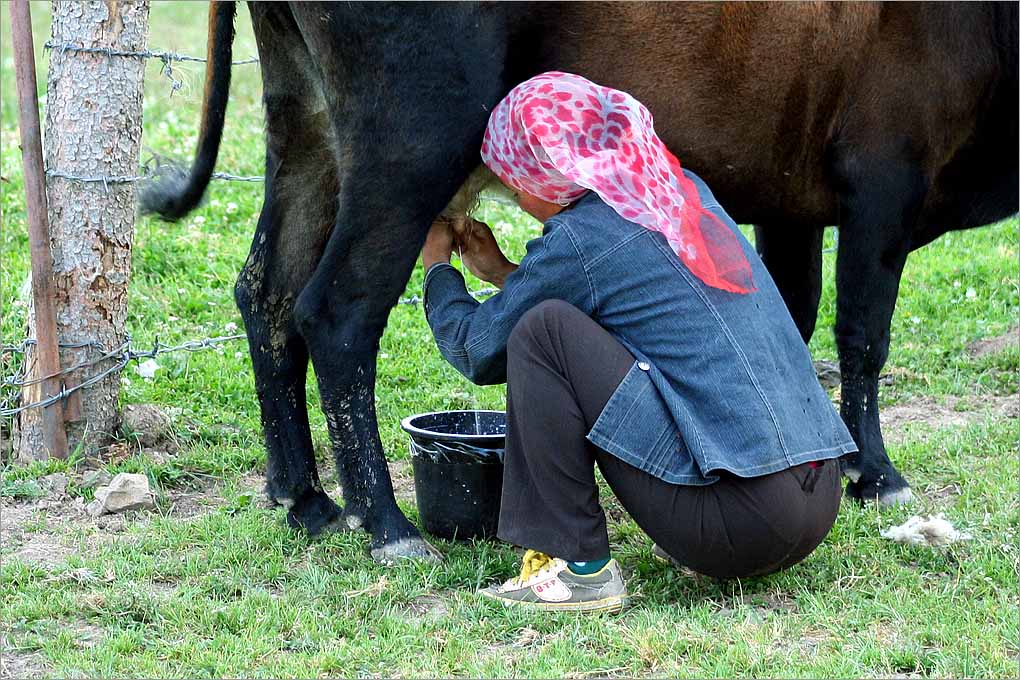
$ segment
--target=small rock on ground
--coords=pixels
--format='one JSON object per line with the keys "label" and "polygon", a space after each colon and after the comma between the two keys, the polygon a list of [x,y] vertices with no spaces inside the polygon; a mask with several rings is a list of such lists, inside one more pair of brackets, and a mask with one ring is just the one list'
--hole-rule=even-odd
{"label": "small rock on ground", "polygon": [[68,478],[66,474],[62,473],[53,473],[39,478],[40,487],[45,491],[54,496],[60,496],[65,493],[68,485]]}
{"label": "small rock on ground", "polygon": [[134,404],[125,406],[122,413],[122,429],[127,437],[136,439],[141,446],[150,447],[162,441],[171,437],[173,430],[173,419],[172,414],[156,405],[152,404]]}
{"label": "small rock on ground", "polygon": [[12,557],[22,563],[47,569],[53,569],[65,566],[66,558],[73,553],[71,549],[51,539],[45,538],[35,538],[12,554]]}
{"label": "small rock on ground", "polygon": [[155,505],[147,477],[143,474],[119,473],[108,486],[100,487],[96,490],[95,499],[87,508],[88,513],[93,516],[97,516],[108,513],[116,513],[139,509],[152,509]]}
{"label": "small rock on ground", "polygon": [[98,470],[91,470],[85,473],[82,477],[79,486],[86,489],[93,488],[101,486],[108,485],[113,477],[105,470],[100,469]]}

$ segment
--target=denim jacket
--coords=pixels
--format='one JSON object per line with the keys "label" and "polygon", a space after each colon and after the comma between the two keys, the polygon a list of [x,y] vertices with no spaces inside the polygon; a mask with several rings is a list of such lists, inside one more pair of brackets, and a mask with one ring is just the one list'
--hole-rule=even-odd
{"label": "denim jacket", "polygon": [[759,257],[698,176],[686,173],[697,185],[703,206],[718,215],[740,242],[751,265],[756,292],[737,295],[706,286],[684,266],[661,235],[624,219],[592,192],[545,223],[542,236],[529,242],[520,267],[506,279],[504,290],[480,304],[467,293],[462,275],[449,264],[433,265],[425,276],[424,291],[426,316],[443,357],[469,379],[480,385],[506,381],[506,344],[513,327],[525,312],[545,299],[563,299],[588,314],[630,351],[636,360],[586,437],[595,445],[670,484],[703,485],[717,481],[719,469],[744,477],[760,476],[811,461],[830,459],[857,451],[855,443],[815,377],[811,357],[779,293]]}

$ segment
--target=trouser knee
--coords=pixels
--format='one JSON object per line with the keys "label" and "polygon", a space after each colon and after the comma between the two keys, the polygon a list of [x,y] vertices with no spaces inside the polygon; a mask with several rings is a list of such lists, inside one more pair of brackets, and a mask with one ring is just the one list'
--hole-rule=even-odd
{"label": "trouser knee", "polygon": [[559,337],[564,327],[570,324],[572,318],[578,316],[588,319],[585,314],[572,305],[562,300],[546,300],[529,309],[517,322],[508,339],[507,352],[512,356],[528,352],[536,347],[544,347]]}

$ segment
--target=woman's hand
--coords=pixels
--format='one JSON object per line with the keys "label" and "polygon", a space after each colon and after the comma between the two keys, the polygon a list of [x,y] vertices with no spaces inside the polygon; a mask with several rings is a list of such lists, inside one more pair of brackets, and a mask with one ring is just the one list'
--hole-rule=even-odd
{"label": "woman's hand", "polygon": [[507,276],[517,269],[518,265],[509,261],[502,252],[491,230],[486,224],[472,219],[469,228],[462,234],[457,235],[457,243],[461,249],[461,256],[465,265],[477,277],[502,289]]}
{"label": "woman's hand", "polygon": [[421,255],[423,267],[426,271],[433,265],[439,263],[449,263],[454,244],[454,236],[449,219],[441,217],[434,221],[427,236]]}

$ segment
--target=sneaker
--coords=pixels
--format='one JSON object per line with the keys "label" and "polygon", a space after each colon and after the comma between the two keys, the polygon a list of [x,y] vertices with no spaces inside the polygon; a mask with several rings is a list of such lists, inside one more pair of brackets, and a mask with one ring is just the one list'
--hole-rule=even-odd
{"label": "sneaker", "polygon": [[528,550],[525,554],[520,575],[499,586],[491,586],[479,591],[480,595],[509,604],[518,604],[544,610],[590,612],[601,611],[620,612],[627,603],[628,596],[619,565],[613,558],[599,571],[590,575],[577,575],[570,571],[566,562],[558,558],[552,558],[538,551]]}

